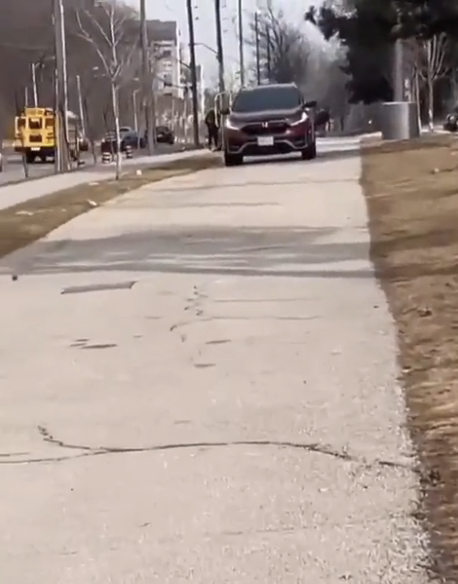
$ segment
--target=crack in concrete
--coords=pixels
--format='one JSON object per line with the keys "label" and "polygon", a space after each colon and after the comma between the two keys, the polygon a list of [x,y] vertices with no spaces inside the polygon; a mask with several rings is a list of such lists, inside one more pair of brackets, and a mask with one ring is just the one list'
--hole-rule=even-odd
{"label": "crack in concrete", "polygon": [[78,454],[58,457],[32,458],[17,460],[0,460],[0,464],[34,464],[50,462],[56,463],[87,457],[115,454],[125,454],[155,452],[161,452],[173,450],[226,448],[240,446],[248,446],[278,448],[286,448],[305,451],[331,457],[346,462],[354,462],[362,465],[367,469],[379,468],[402,469],[417,472],[416,468],[408,462],[397,460],[392,460],[377,458],[369,461],[362,456],[355,454],[351,454],[344,450],[338,450],[329,445],[321,444],[317,442],[304,443],[289,441],[261,440],[241,440],[205,442],[174,443],[153,445],[140,447],[126,447],[92,446],[69,443],[54,437],[46,427],[39,425],[37,429],[44,442],[48,443],[63,449],[74,450],[80,450]]}
{"label": "crack in concrete", "polygon": [[176,331],[184,327],[188,327],[197,324],[215,321],[248,321],[267,320],[300,322],[316,320],[322,317],[316,315],[301,317],[278,316],[267,314],[265,315],[251,316],[247,317],[239,316],[218,316],[218,315],[201,318],[198,320],[183,321],[172,325],[169,330],[171,332]]}
{"label": "crack in concrete", "polygon": [[[322,521],[317,521],[315,517],[312,525],[289,525],[277,527],[267,527],[263,529],[230,530],[214,531],[205,531],[200,534],[200,537],[213,539],[222,537],[227,538],[248,536],[285,535],[289,534],[293,535],[311,531],[315,532],[319,529],[326,528],[343,528],[342,521],[331,521],[327,518]],[[344,527],[346,531],[362,526],[376,525],[380,523],[406,517],[409,512],[393,512],[381,515],[372,519],[365,518],[360,521],[345,522]],[[160,537],[158,541],[162,544],[182,541],[186,538],[181,533],[176,535],[167,537]],[[146,522],[138,526],[143,529],[148,528],[154,525],[152,522]]]}
{"label": "crack in concrete", "polygon": [[264,303],[275,303],[304,302],[312,300],[315,300],[315,298],[309,297],[303,297],[281,298],[271,297],[273,298],[255,298],[245,299],[241,298],[237,299],[227,298],[218,298],[211,300],[216,304],[240,304],[251,303],[255,304]]}

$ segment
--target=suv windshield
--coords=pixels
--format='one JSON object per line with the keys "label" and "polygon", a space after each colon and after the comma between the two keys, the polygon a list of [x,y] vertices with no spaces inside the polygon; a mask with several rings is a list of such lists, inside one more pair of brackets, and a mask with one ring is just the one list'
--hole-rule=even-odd
{"label": "suv windshield", "polygon": [[234,101],[232,109],[233,113],[249,113],[270,110],[286,110],[298,108],[302,102],[301,96],[298,90],[294,87],[277,87],[273,86],[269,87],[257,88],[249,90],[243,90],[239,92]]}

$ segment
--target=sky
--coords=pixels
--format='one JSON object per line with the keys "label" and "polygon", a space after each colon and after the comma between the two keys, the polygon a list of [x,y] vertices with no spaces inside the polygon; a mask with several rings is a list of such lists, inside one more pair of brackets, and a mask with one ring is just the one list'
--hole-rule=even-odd
{"label": "sky", "polygon": [[[196,54],[198,63],[203,65],[205,76],[208,81],[216,79],[217,71],[216,58],[214,53],[198,43],[204,43],[215,49],[216,45],[215,22],[213,5],[214,0],[192,0],[195,20],[195,30]],[[224,51],[226,71],[235,73],[238,68],[237,9],[237,0],[221,0]],[[186,0],[147,0],[147,15],[148,19],[177,20],[185,42],[187,42],[187,31]],[[308,5],[314,2],[310,0],[272,0],[273,7],[281,7],[288,19],[295,21],[302,21],[303,15]],[[261,7],[266,0],[243,0],[243,4],[245,19],[245,30],[248,30],[249,20],[257,6]],[[130,4],[134,5],[138,4],[138,0],[129,0]],[[248,47],[245,52],[248,61]]]}

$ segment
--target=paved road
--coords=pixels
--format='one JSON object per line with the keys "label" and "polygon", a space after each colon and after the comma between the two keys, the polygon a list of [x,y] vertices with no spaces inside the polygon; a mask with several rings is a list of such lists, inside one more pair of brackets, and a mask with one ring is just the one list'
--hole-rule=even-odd
{"label": "paved road", "polygon": [[[0,173],[0,185],[18,181],[24,179],[24,172],[21,157],[13,153],[5,155],[5,168],[4,172]],[[42,177],[54,174],[54,165],[51,163],[42,163],[38,162],[29,166],[29,176],[32,178]],[[174,152],[179,152],[183,147],[180,143],[173,146],[160,145],[158,149],[160,154],[168,154]],[[92,156],[88,154],[84,154],[83,159],[87,168],[93,170],[94,166]],[[103,165],[98,164],[96,168],[103,168]]]}
{"label": "paved road", "polygon": [[[2,262],[0,281],[1,356],[0,561],[4,581],[20,584],[171,583],[227,584],[369,583],[422,584],[427,580],[416,564],[421,559],[420,534],[410,517],[417,494],[409,446],[401,430],[406,418],[396,381],[395,338],[384,297],[375,282],[369,261],[365,206],[358,183],[361,164],[356,156],[334,153],[346,144],[337,142],[317,162],[258,163],[235,169],[215,169],[158,183],[91,212],[55,231],[48,239]],[[119,286],[93,292],[80,286]],[[12,282],[10,271],[25,273]]]}

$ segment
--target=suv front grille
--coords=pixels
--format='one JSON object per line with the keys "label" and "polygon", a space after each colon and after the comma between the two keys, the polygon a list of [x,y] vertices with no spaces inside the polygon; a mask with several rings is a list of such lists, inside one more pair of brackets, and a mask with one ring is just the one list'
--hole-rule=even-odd
{"label": "suv front grille", "polygon": [[284,121],[269,121],[271,122],[256,123],[252,123],[248,124],[243,127],[243,131],[248,135],[252,136],[273,135],[280,135],[284,134],[288,127],[287,123]]}

